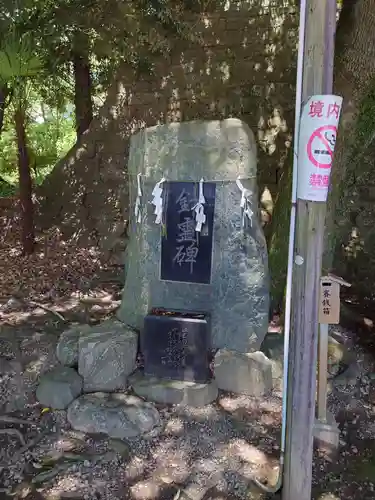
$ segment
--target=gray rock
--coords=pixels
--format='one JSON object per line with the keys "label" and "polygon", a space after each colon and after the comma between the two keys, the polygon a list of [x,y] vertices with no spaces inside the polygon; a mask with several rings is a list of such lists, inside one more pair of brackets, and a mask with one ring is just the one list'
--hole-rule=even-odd
{"label": "gray rock", "polygon": [[165,404],[176,404],[198,407],[202,407],[211,403],[217,398],[218,393],[218,389],[215,381],[204,384],[187,381],[166,380],[144,375],[140,373],[136,373],[129,378],[129,383],[133,388],[134,392],[139,396],[153,402]]}
{"label": "gray rock", "polygon": [[219,350],[214,359],[214,373],[217,384],[220,389],[239,394],[245,394],[251,396],[261,396],[270,392],[273,386],[272,373],[272,363],[262,352],[258,352],[242,354],[227,350]]}
{"label": "gray rock", "polygon": [[261,346],[261,350],[265,355],[271,361],[272,365],[272,373],[274,381],[274,385],[281,385],[283,376],[284,360],[284,336],[281,334],[272,332],[267,334]]}
{"label": "gray rock", "polygon": [[329,335],[328,340],[328,366],[327,368],[329,377],[335,377],[341,373],[347,370],[351,363],[355,362],[355,354],[349,350],[347,345],[342,342],[337,341],[336,339]]}
{"label": "gray rock", "polygon": [[74,369],[67,367],[59,367],[47,373],[42,376],[36,392],[36,396],[38,400],[42,405],[55,409],[64,409],[76,398],[82,393],[82,379]]}
{"label": "gray rock", "polygon": [[159,414],[155,407],[150,403],[145,402],[136,397],[119,393],[113,394],[101,393],[85,394],[77,399],[69,406],[67,414],[68,420],[74,429],[92,434],[102,433],[106,434],[112,438],[123,439],[134,438],[148,433],[161,424]]}
{"label": "gray rock", "polygon": [[24,383],[23,368],[21,362],[14,360],[10,360],[0,356],[0,414],[16,411],[24,409],[26,404],[28,402],[30,390],[28,390]]}
{"label": "gray rock", "polygon": [[136,359],[138,343],[137,334],[118,321],[108,320],[82,333],[79,340],[79,357],[78,370],[84,381],[84,392],[109,391],[114,391],[120,389],[125,389],[127,385],[127,376],[134,371]]}
{"label": "gray rock", "polygon": [[353,387],[357,384],[360,379],[361,375],[361,371],[356,361],[352,362],[348,368],[339,375],[332,380],[333,387],[340,389],[347,387]]}
{"label": "gray rock", "polygon": [[60,337],[56,350],[56,354],[57,358],[61,364],[72,367],[78,365],[78,345],[79,339],[81,332],[89,331],[91,327],[88,325],[77,325],[63,332]]}
{"label": "gray rock", "polygon": [[[211,315],[213,348],[227,348],[241,352],[247,352],[258,349],[267,331],[269,308],[269,288],[268,261],[266,243],[259,218],[258,196],[256,178],[257,162],[254,136],[246,124],[235,118],[222,121],[177,123],[149,128],[132,137],[128,168],[130,180],[130,226],[126,260],[126,280],[118,319],[137,329],[141,329],[144,317],[151,307],[184,310],[208,311]],[[161,254],[161,226],[155,223],[154,208],[151,204],[153,188],[163,177],[169,181],[199,181],[202,177],[206,182],[216,182],[216,195],[213,234],[213,247],[211,281],[209,285],[193,284],[160,280],[159,274]],[[253,212],[252,223],[242,224],[241,192],[235,182],[239,175]],[[142,173],[142,222],[137,224],[134,218],[134,206],[137,193],[137,173]]]}

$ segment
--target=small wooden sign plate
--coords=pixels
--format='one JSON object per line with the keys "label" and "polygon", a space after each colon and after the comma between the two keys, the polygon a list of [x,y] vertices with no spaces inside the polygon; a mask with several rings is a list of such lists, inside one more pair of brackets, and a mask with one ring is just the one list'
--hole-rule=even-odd
{"label": "small wooden sign plate", "polygon": [[319,305],[319,323],[324,324],[339,324],[340,320],[340,284],[332,278],[328,277],[322,277],[320,282]]}

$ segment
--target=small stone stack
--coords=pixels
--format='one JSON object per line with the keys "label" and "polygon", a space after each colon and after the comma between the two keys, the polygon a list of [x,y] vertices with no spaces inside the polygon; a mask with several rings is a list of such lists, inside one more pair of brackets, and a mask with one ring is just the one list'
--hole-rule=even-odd
{"label": "small stone stack", "polygon": [[57,357],[62,365],[42,376],[36,394],[39,401],[42,405],[58,410],[67,409],[68,420],[74,429],[91,433],[105,433],[114,438],[125,439],[147,434],[160,425],[159,413],[152,405],[126,393],[128,386],[128,376],[135,370],[138,340],[137,334],[119,321],[107,320],[96,326],[78,325],[62,333],[57,346]]}

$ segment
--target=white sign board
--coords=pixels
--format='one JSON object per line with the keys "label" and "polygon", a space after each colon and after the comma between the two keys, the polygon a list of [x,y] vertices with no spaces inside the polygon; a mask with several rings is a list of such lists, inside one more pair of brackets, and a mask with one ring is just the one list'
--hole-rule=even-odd
{"label": "white sign board", "polygon": [[333,95],[315,95],[310,98],[303,108],[300,123],[298,170],[297,182],[297,197],[304,200],[325,202],[327,200],[333,156],[336,142],[337,132],[343,98]]}

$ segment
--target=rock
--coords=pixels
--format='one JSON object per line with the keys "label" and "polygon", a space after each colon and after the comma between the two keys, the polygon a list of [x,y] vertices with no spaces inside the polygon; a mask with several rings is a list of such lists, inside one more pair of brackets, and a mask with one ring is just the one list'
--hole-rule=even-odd
{"label": "rock", "polygon": [[25,385],[22,365],[19,361],[6,359],[5,357],[0,356],[0,414],[23,410],[26,404],[30,402],[30,391]]}
{"label": "rock", "polygon": [[219,388],[226,391],[253,396],[261,396],[269,393],[272,389],[272,363],[262,352],[258,352],[242,354],[227,350],[219,350],[216,355],[214,361],[214,371],[215,379]]}
{"label": "rock", "polygon": [[134,392],[139,396],[153,402],[165,404],[176,404],[197,407],[202,407],[211,403],[217,398],[218,393],[218,389],[214,380],[209,383],[198,383],[187,381],[166,380],[144,375],[141,373],[136,373],[129,378],[129,383],[133,388]]}
{"label": "rock", "polygon": [[81,394],[82,388],[82,379],[74,369],[67,367],[59,367],[47,373],[42,376],[36,392],[37,400],[43,405],[55,409],[64,409],[77,397]]}
{"label": "rock", "polygon": [[78,370],[84,381],[84,392],[109,391],[114,391],[120,389],[125,389],[127,385],[127,376],[134,371],[135,367],[138,344],[137,334],[118,321],[108,320],[82,333],[79,340],[79,357]]}
{"label": "rock", "polygon": [[211,474],[202,472],[193,474],[195,475],[188,481],[188,483],[181,492],[181,497],[180,495],[179,500],[203,500],[207,495],[208,491],[218,484],[223,479],[223,475],[221,471],[211,471],[210,470]]}
{"label": "rock", "polygon": [[349,390],[354,389],[358,382],[361,376],[361,371],[359,367],[357,362],[352,362],[346,370],[332,380],[333,387],[341,391]]}
{"label": "rock", "polygon": [[[211,316],[212,346],[246,352],[258,349],[267,331],[269,315],[269,279],[267,249],[259,214],[256,175],[257,167],[256,146],[253,134],[246,124],[235,118],[221,121],[173,123],[145,129],[132,137],[129,159],[130,219],[129,239],[126,251],[126,277],[121,306],[117,313],[120,320],[138,330],[142,328],[144,318],[152,307],[179,310],[208,311]],[[163,177],[169,181],[192,181],[198,183],[201,178],[216,185],[213,231],[213,246],[210,284],[179,282],[160,279],[161,244],[161,226],[155,223],[154,207],[150,204],[154,187]],[[244,223],[241,205],[241,191],[235,182],[240,175],[253,214],[252,220]],[[134,206],[137,194],[137,174],[142,173],[142,223],[134,221]]]}
{"label": "rock", "polygon": [[81,332],[85,332],[89,331],[91,327],[88,325],[77,325],[63,332],[60,337],[56,350],[56,356],[60,363],[66,366],[72,367],[78,365],[78,345],[79,339]]}
{"label": "rock", "polygon": [[272,366],[273,386],[278,389],[282,389],[283,374],[284,362],[284,336],[279,333],[272,333],[267,334],[261,346],[261,350],[265,355],[271,362]]}
{"label": "rock", "polygon": [[68,420],[74,429],[92,434],[103,433],[115,439],[125,439],[134,438],[149,433],[155,427],[160,425],[160,419],[159,414],[155,407],[150,403],[145,402],[136,397],[120,393],[113,394],[101,393],[85,394],[77,399],[69,406],[67,414]]}
{"label": "rock", "polygon": [[122,459],[128,460],[130,458],[131,454],[131,450],[129,446],[124,442],[120,440],[116,439],[110,439],[108,443],[108,446],[118,454],[120,455]]}
{"label": "rock", "polygon": [[353,352],[349,351],[348,347],[331,336],[329,336],[328,341],[328,374],[330,377],[334,377],[348,369],[349,365],[355,360],[355,355]]}
{"label": "rock", "polygon": [[[261,350],[270,360],[272,364],[272,370],[275,388],[281,389],[282,385],[284,357],[284,335],[277,333],[268,333],[262,343]],[[349,350],[347,346],[330,336],[329,335],[328,346],[328,367],[327,365],[328,378],[332,378],[345,371],[355,358],[354,353]]]}

